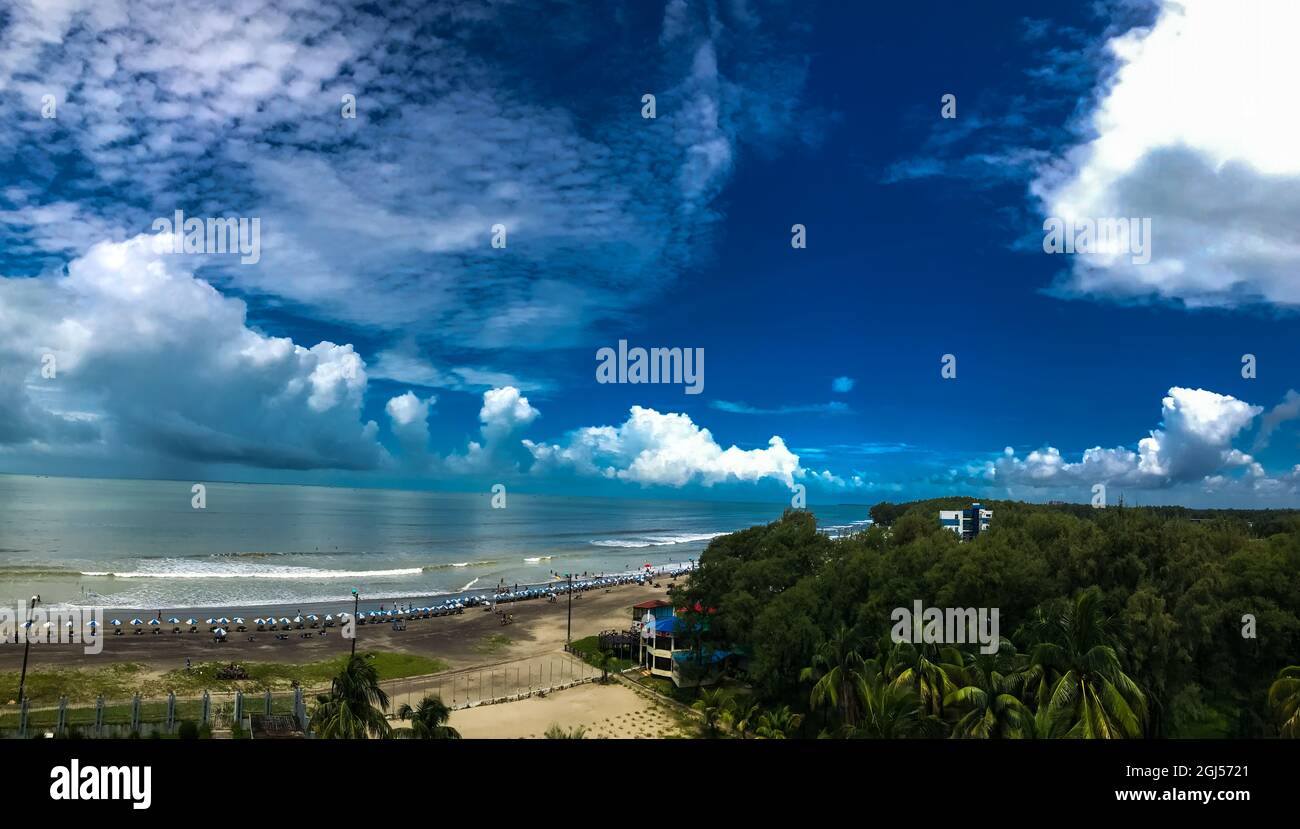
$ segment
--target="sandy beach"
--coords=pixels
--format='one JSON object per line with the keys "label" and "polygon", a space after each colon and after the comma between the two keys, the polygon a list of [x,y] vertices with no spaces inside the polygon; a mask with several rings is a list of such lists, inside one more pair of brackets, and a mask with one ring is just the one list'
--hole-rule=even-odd
{"label": "sandy beach", "polygon": [[[413,653],[444,660],[452,671],[563,652],[568,614],[568,600],[561,596],[554,604],[540,599],[505,605],[514,618],[513,624],[502,625],[497,615],[480,608],[467,608],[463,614],[408,622],[406,630],[396,631],[388,624],[358,626],[357,649]],[[305,663],[328,659],[349,652],[352,643],[333,629],[327,635],[302,638],[294,630],[287,640],[277,640],[272,632],[231,633],[226,642],[218,644],[202,625],[198,633],[172,633],[169,625],[161,633],[106,633],[100,654],[86,655],[82,644],[31,644],[31,671],[55,666],[89,669],[115,662],[134,662],[159,671],[183,667],[187,657],[195,662],[222,661],[260,661],[284,663]],[[632,622],[631,606],[648,598],[665,597],[669,582],[665,580],[660,588],[631,584],[575,594],[572,604],[572,638],[577,639],[608,629],[625,628]],[[0,645],[0,670],[17,670],[21,664],[23,647],[10,643]],[[231,609],[250,620],[264,612],[264,608]],[[325,608],[302,607],[303,612],[337,612],[339,605]],[[163,610],[164,618],[183,613]]]}

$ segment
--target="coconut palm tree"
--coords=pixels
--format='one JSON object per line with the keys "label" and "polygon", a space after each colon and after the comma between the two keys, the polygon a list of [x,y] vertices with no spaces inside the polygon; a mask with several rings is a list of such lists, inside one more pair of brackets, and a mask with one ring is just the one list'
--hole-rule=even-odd
{"label": "coconut palm tree", "polygon": [[906,642],[898,642],[890,649],[884,670],[899,688],[910,688],[919,698],[923,714],[942,719],[946,697],[958,687],[952,678],[960,675],[963,658],[961,652],[954,648],[930,643],[913,644]]}
{"label": "coconut palm tree", "polygon": [[723,712],[720,719],[724,726],[742,740],[747,738],[757,725],[761,711],[760,706],[756,703],[748,704],[734,702],[730,709]]}
{"label": "coconut palm tree", "polygon": [[785,739],[797,731],[803,721],[803,715],[793,713],[787,705],[783,705],[781,708],[765,712],[759,717],[759,724],[755,732],[756,737],[762,739]]}
{"label": "coconut palm tree", "polygon": [[318,696],[310,721],[310,726],[317,736],[328,739],[364,739],[371,736],[386,737],[392,731],[385,715],[390,700],[380,685],[378,672],[369,656],[353,654],[349,657],[342,670],[332,681],[329,694]]}
{"label": "coconut palm tree", "polygon": [[462,739],[458,730],[447,724],[451,715],[451,710],[438,695],[429,695],[420,700],[417,708],[413,710],[409,704],[404,704],[398,708],[397,717],[402,720],[412,719],[412,727],[401,731],[407,731],[413,739]]}
{"label": "coconut palm tree", "polygon": [[950,735],[955,738],[1016,738],[1025,736],[1032,727],[1032,713],[1015,694],[1022,683],[1022,676],[1014,672],[1019,661],[1013,644],[1004,638],[999,641],[999,650],[991,654],[975,653],[966,655],[966,664],[961,671],[959,679],[962,685],[947,695],[944,705],[958,714]]}
{"label": "coconut palm tree", "polygon": [[827,702],[837,710],[844,728],[850,730],[856,726],[858,719],[858,686],[864,677],[865,665],[859,650],[862,643],[858,633],[841,623],[831,637],[820,643],[813,657],[813,664],[801,671],[800,680],[814,683],[810,693],[810,708],[816,710]]}
{"label": "coconut palm tree", "polygon": [[586,728],[580,725],[570,729],[566,729],[558,724],[552,724],[544,733],[545,739],[573,739],[578,740],[585,739]]}
{"label": "coconut palm tree", "polygon": [[608,681],[610,668],[615,664],[616,660],[612,653],[606,650],[597,652],[592,655],[591,660],[594,666],[602,671],[600,682],[605,685]]}
{"label": "coconut palm tree", "polygon": [[692,709],[703,715],[703,731],[706,736],[712,738],[718,736],[719,730],[718,726],[721,719],[731,708],[733,704],[731,697],[725,690],[716,688],[702,691],[699,697],[692,705]]}
{"label": "coconut palm tree", "polygon": [[891,739],[921,736],[923,731],[920,716],[920,699],[908,689],[891,683],[874,659],[866,663],[866,671],[856,690],[861,708],[860,724],[848,736],[871,739]]}
{"label": "coconut palm tree", "polygon": [[1040,683],[1046,683],[1051,676],[1059,677],[1051,685],[1045,708],[1039,708],[1054,732],[1064,737],[1098,739],[1136,738],[1142,735],[1147,715],[1147,696],[1122,669],[1117,649],[1108,631],[1108,620],[1101,615],[1101,589],[1093,587],[1078,595],[1073,603],[1061,614],[1056,624],[1056,640],[1035,645],[1031,659]]}
{"label": "coconut palm tree", "polygon": [[1284,738],[1300,738],[1300,666],[1290,666],[1282,669],[1270,687],[1268,697],[1270,706],[1278,722],[1280,735]]}

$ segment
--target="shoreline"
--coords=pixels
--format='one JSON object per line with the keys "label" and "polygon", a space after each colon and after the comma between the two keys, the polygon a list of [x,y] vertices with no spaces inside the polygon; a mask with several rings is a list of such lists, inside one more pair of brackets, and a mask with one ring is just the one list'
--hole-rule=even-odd
{"label": "shoreline", "polygon": [[[141,618],[146,624],[160,612],[164,619],[170,616],[198,618],[201,625],[209,616],[244,617],[248,622],[259,616],[278,616],[314,613],[322,617],[326,614],[338,616],[340,612],[352,613],[352,597],[344,592],[339,599],[303,602],[281,601],[250,604],[197,604],[168,606],[123,606],[70,602],[63,602],[40,605],[48,613],[56,613],[61,610],[86,614],[97,608],[102,609],[105,624],[114,615]],[[458,591],[395,593],[361,597],[357,607],[359,612],[387,610],[397,605],[416,607],[432,607],[462,601],[467,609],[492,598],[498,590],[497,585]],[[680,562],[671,562],[652,566],[647,572],[656,577],[672,579],[692,569],[690,565]],[[517,587],[521,591],[551,587],[561,595],[568,582],[562,578],[554,578],[548,581],[509,584],[511,590]],[[603,579],[636,580],[630,573],[606,573],[575,577],[574,585]],[[521,599],[517,601],[531,601],[535,599]]]}

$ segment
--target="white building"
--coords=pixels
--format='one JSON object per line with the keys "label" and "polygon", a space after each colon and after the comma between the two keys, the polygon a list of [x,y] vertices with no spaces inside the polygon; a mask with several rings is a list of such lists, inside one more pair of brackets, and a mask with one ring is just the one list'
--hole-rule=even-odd
{"label": "white building", "polygon": [[968,510],[939,510],[939,516],[941,525],[955,532],[963,541],[969,541],[982,532],[988,529],[991,521],[992,511],[983,509],[980,503],[973,503]]}

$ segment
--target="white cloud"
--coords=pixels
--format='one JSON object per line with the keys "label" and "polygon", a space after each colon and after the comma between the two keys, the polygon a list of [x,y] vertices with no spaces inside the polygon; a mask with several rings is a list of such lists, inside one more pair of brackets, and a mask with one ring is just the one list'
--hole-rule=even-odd
{"label": "white cloud", "polygon": [[[155,254],[151,237],[141,235],[121,243],[99,243],[69,265],[66,277],[33,279],[0,278],[0,364],[0,408],[18,418],[0,431],[0,443],[19,445],[47,442],[56,436],[125,444],[174,459],[290,469],[338,468],[365,469],[379,466],[386,456],[375,438],[377,425],[359,419],[367,380],[364,363],[351,347],[323,341],[307,349],[286,338],[266,336],[247,327],[243,302],[223,296],[192,273],[194,257]],[[46,380],[39,375],[45,353],[55,355],[56,378]],[[59,410],[91,412],[92,417],[58,415]]]}
{"label": "white cloud", "polygon": [[852,390],[856,382],[853,378],[845,376],[835,377],[832,383],[832,391],[836,393],[847,393]]}
{"label": "white cloud", "polygon": [[391,429],[402,445],[404,453],[418,457],[426,453],[429,436],[428,420],[431,407],[437,400],[432,396],[422,400],[410,390],[401,395],[392,398],[385,404],[385,410],[390,419]]}
{"label": "white cloud", "polygon": [[1061,291],[1122,298],[1157,297],[1191,306],[1229,306],[1258,301],[1287,305],[1300,304],[1300,282],[1293,277],[1300,265],[1300,155],[1293,149],[1300,118],[1292,102],[1292,80],[1300,70],[1300,53],[1292,43],[1300,26],[1300,5],[1288,0],[1260,0],[1242,5],[1214,0],[1165,0],[1154,27],[1131,30],[1109,42],[1118,70],[1100,91],[1097,105],[1084,125],[1090,138],[1062,159],[1043,167],[1033,188],[1047,215],[1067,219],[1145,217],[1152,219],[1150,264],[1132,264],[1127,256],[1075,256]]}
{"label": "white cloud", "polygon": [[586,427],[570,433],[562,443],[537,443],[528,440],[522,441],[535,459],[534,472],[562,469],[648,485],[684,486],[693,482],[708,486],[729,482],[752,482],[771,478],[790,486],[800,465],[798,457],[791,453],[780,436],[770,438],[767,449],[742,450],[734,445],[724,450],[707,430],[695,425],[687,414],[661,412],[634,405],[627,420],[619,426]]}
{"label": "white cloud", "polygon": [[1251,477],[1263,477],[1263,468],[1250,456],[1231,446],[1232,442],[1264,409],[1212,391],[1174,387],[1162,401],[1162,424],[1137,443],[1138,449],[1090,447],[1076,462],[1067,461],[1055,447],[1046,447],[1019,458],[1011,447],[1005,448],[1003,456],[982,466],[983,477],[992,483],[1009,486],[1089,488],[1098,483],[1160,489],[1209,479],[1226,471],[1242,469]]}

